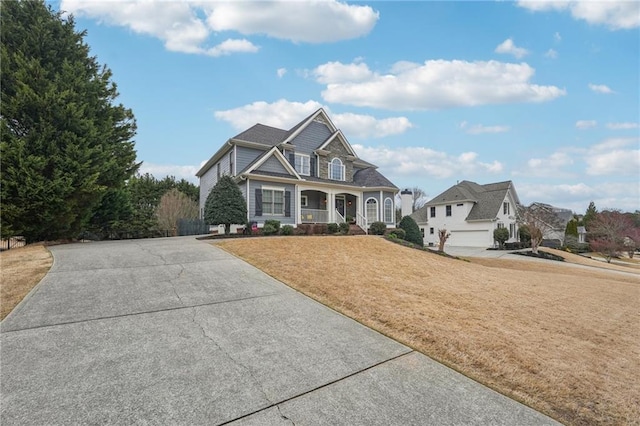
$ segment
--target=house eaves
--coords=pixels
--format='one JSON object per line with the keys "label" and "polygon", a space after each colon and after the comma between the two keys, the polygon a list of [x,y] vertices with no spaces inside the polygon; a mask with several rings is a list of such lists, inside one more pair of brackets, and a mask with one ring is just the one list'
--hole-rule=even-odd
{"label": "house eaves", "polygon": [[227,140],[220,148],[196,173],[195,177],[201,177],[215,164],[232,148],[233,144],[231,140]]}
{"label": "house eaves", "polygon": [[274,146],[271,150],[264,154],[244,171],[241,173],[244,175],[249,175],[253,172],[257,170],[266,160],[273,156],[282,164],[285,169],[289,171],[292,176],[296,178],[296,180],[302,180],[302,178],[285,158],[282,154],[277,147]]}

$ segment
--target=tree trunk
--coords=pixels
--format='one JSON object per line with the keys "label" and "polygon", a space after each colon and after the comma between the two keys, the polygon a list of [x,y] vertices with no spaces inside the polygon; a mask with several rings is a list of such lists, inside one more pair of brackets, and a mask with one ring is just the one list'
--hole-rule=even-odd
{"label": "tree trunk", "polygon": [[225,235],[229,235],[230,233],[230,227],[231,225],[227,223],[228,224],[224,224],[225,230]]}

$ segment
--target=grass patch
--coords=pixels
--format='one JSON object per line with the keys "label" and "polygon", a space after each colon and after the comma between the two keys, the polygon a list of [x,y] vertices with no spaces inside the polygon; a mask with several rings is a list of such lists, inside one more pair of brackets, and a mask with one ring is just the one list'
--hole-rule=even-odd
{"label": "grass patch", "polygon": [[324,237],[228,240],[215,243],[294,288],[360,322],[398,340],[459,371],[566,424],[638,424],[640,387],[639,326],[640,281],[637,276],[612,273],[606,270],[576,268],[559,262],[532,262],[527,260],[473,259],[463,262],[390,243],[381,238],[365,237]]}
{"label": "grass patch", "polygon": [[44,276],[49,270],[52,264],[53,259],[49,251],[41,244],[34,244],[6,251],[0,252],[0,320],[4,319]]}

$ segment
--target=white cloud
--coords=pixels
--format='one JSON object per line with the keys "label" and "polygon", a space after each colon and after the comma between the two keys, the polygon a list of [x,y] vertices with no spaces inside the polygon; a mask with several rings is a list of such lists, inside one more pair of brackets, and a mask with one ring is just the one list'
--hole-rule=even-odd
{"label": "white cloud", "polygon": [[516,176],[539,177],[551,177],[567,176],[572,175],[565,170],[574,163],[574,161],[571,155],[565,152],[555,152],[545,158],[533,158],[528,160],[526,168],[523,170],[517,170],[512,173]]}
{"label": "white cloud", "polygon": [[[317,43],[331,42],[363,36],[370,32],[380,15],[368,6],[350,5],[334,0],[307,2],[274,1],[270,2],[148,1],[108,1],[62,0],[59,8],[67,13],[94,19],[104,24],[126,27],[137,33],[155,37],[163,41],[167,50],[186,53],[219,56],[242,52],[247,53],[257,52],[258,48],[248,40],[229,39],[212,47],[206,47],[208,39],[225,31],[238,32],[245,35],[261,34],[287,40]],[[327,31],[326,22],[331,22],[331,30]]]}
{"label": "white cloud", "polygon": [[597,126],[597,121],[593,120],[580,120],[575,123],[575,127],[579,129],[586,129],[593,128]]}
{"label": "white cloud", "polygon": [[634,1],[559,1],[534,0],[518,1],[519,6],[535,12],[552,11],[563,11],[568,10],[575,19],[583,20],[591,24],[607,26],[610,30],[632,29],[640,26],[640,2]]}
{"label": "white cloud", "polygon": [[277,71],[277,75],[280,79],[281,78],[287,73],[287,69],[285,68],[279,68]]}
{"label": "white cloud", "polygon": [[612,89],[605,85],[598,85],[590,83],[588,85],[589,89],[597,93],[606,94],[610,94],[614,93]]}
{"label": "white cloud", "polygon": [[551,58],[552,59],[556,59],[558,56],[558,52],[555,50],[551,48],[545,53],[545,57]]}
{"label": "white cloud", "polygon": [[228,122],[238,130],[243,130],[259,123],[283,129],[289,129],[306,117],[322,107],[327,111],[335,125],[342,130],[346,137],[373,138],[379,138],[391,135],[400,134],[414,126],[406,117],[394,117],[379,119],[369,115],[349,113],[332,113],[329,108],[315,101],[299,102],[292,102],[282,99],[273,103],[269,103],[260,101],[237,108],[228,110],[215,112],[215,117],[220,120]]}
{"label": "white cloud", "polygon": [[493,134],[497,133],[501,133],[508,132],[511,127],[503,125],[495,126],[485,126],[480,124],[469,126],[467,122],[463,121],[460,125],[461,128],[465,129],[466,133],[476,135],[476,134],[493,133]]}
{"label": "white cloud", "polygon": [[320,66],[311,72],[321,83],[326,81],[327,87],[322,93],[323,98],[328,102],[395,110],[418,110],[496,104],[549,101],[566,94],[566,90],[553,86],[543,86],[529,83],[536,70],[524,63],[516,64],[495,61],[481,62],[470,62],[458,60],[428,60],[423,65],[404,61],[395,64],[390,73],[384,74],[373,72],[363,63],[345,65],[339,62],[331,62]]}
{"label": "white cloud", "polygon": [[638,200],[640,200],[640,186],[618,181],[611,181],[592,185],[583,182],[573,183],[546,184],[536,183],[516,183],[518,193],[523,204],[528,205],[532,202],[536,201],[548,203],[559,207],[568,208],[577,213],[584,213],[590,201],[594,201],[598,209],[617,208],[627,211],[633,211],[638,209]]}
{"label": "white cloud", "polygon": [[384,175],[401,178],[409,176],[413,178],[429,176],[434,178],[443,179],[458,176],[469,176],[479,173],[485,173],[496,174],[502,172],[503,166],[499,161],[483,162],[478,159],[478,154],[474,152],[467,152],[456,155],[423,147],[398,147],[394,148],[384,147],[370,147],[357,144],[353,146],[359,156],[378,165]]}
{"label": "white cloud", "polygon": [[639,124],[636,122],[620,122],[618,123],[608,123],[607,122],[606,127],[613,130],[622,130],[635,129],[639,127]]}
{"label": "white cloud", "polygon": [[554,35],[554,39],[558,44],[562,39],[562,38],[559,32],[555,32]]}
{"label": "white cloud", "polygon": [[151,173],[156,179],[162,179],[167,176],[174,176],[177,180],[184,179],[197,184],[198,180],[195,175],[198,170],[202,167],[206,161],[202,161],[199,166],[193,165],[178,165],[156,164],[145,162],[144,161],[140,168],[140,174]]}
{"label": "white cloud", "polygon": [[626,176],[637,176],[640,169],[640,149],[638,149],[638,143],[640,138],[612,138],[604,141],[589,148],[585,156],[585,161],[587,165],[586,174],[599,176],[603,175]]}
{"label": "white cloud", "polygon": [[317,82],[324,84],[330,84],[356,82],[361,82],[369,80],[373,75],[373,74],[365,63],[359,63],[343,64],[339,62],[329,62],[315,68],[311,73]]}
{"label": "white cloud", "polygon": [[510,54],[519,59],[525,56],[529,53],[526,49],[516,46],[511,38],[509,38],[496,47],[495,52],[503,54]]}
{"label": "white cloud", "polygon": [[245,39],[228,39],[216,46],[206,51],[208,55],[216,57],[220,56],[229,55],[233,53],[255,53],[260,49],[247,40]]}
{"label": "white cloud", "polygon": [[379,20],[379,13],[368,6],[349,4],[334,0],[323,1],[273,1],[204,3],[205,8],[208,12],[207,22],[214,31],[236,31],[246,35],[261,34],[276,38],[290,40],[296,42],[323,43],[355,38],[368,34]]}

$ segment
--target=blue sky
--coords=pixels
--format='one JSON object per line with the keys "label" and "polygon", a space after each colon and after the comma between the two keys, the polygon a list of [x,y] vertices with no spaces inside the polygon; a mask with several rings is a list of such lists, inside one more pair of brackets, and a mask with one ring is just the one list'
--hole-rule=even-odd
{"label": "blue sky", "polygon": [[133,110],[138,124],[136,147],[143,171],[162,177],[169,174],[196,182],[195,171],[228,139],[257,122],[287,129],[320,107],[324,107],[362,158],[373,163],[399,187],[420,187],[432,198],[461,179],[484,183],[512,180],[523,203],[544,202],[583,213],[591,199],[602,208],[640,209],[640,2],[343,2],[339,1],[231,2],[136,2],[64,0],[51,5],[75,15],[77,30],[87,29],[86,41],[100,62],[111,69],[123,104]]}

